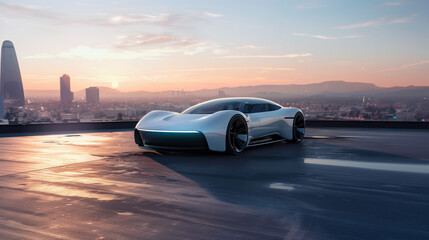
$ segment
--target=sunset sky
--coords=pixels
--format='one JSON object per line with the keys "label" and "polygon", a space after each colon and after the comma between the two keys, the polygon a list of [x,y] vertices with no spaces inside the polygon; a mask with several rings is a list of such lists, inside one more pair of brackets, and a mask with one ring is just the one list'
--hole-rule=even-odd
{"label": "sunset sky", "polygon": [[149,91],[168,90],[192,90],[230,86],[270,84],[300,84],[336,80],[367,82],[382,86],[429,85],[429,1],[424,0],[382,1],[323,0],[297,1],[249,1],[214,0],[129,1],[56,1],[22,0],[0,1],[0,41],[11,40],[15,45],[23,79],[24,89],[59,90],[59,77],[63,74],[70,74],[73,92],[91,86],[108,86],[124,91],[145,90]]}

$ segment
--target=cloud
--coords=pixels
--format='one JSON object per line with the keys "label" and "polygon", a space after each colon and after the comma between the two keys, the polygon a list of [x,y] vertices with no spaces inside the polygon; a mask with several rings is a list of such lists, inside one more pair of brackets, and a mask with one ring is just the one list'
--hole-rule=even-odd
{"label": "cloud", "polygon": [[117,38],[119,41],[116,45],[117,48],[133,48],[151,46],[155,45],[159,45],[168,46],[172,48],[182,48],[201,43],[200,41],[192,40],[187,39],[178,37],[168,34],[137,34],[130,36],[118,36]]}
{"label": "cloud", "polygon": [[77,76],[77,78],[83,78],[91,81],[98,82],[107,82],[109,83],[114,82],[118,83],[121,82],[125,82],[130,80],[130,76],[116,75],[98,75],[96,76]]}
{"label": "cloud", "polygon": [[51,19],[58,19],[58,14],[49,10],[48,8],[40,6],[32,5],[28,5],[12,3],[8,3],[0,2],[0,8],[4,9],[10,14],[18,16],[29,17],[35,17]]}
{"label": "cloud", "polygon": [[212,18],[218,18],[224,15],[214,13],[206,12],[202,13],[178,14],[165,13],[147,14],[122,14],[116,15],[106,18],[100,18],[88,19],[87,23],[88,22],[96,25],[113,26],[118,26],[136,24],[149,24],[165,26],[171,26],[178,25],[186,23],[192,23],[196,21],[205,21]]}
{"label": "cloud", "polygon": [[235,50],[248,49],[257,49],[261,47],[259,47],[251,44],[247,44],[233,47],[229,47],[221,46],[220,44],[216,43],[209,43],[205,42],[205,46],[204,46],[206,50],[211,50],[212,53],[216,55],[222,55],[224,56],[235,51]]}
{"label": "cloud", "polygon": [[399,67],[395,68],[383,69],[378,72],[386,72],[393,71],[404,70],[413,69],[417,66],[425,64],[429,64],[429,60],[424,60],[422,61],[421,61],[409,64],[403,65]]}
{"label": "cloud", "polygon": [[210,46],[205,44],[201,44],[198,46],[196,46],[192,48],[188,49],[184,52],[184,55],[186,55],[190,56],[195,55],[199,53],[204,52],[207,50],[213,48]]}
{"label": "cloud", "polygon": [[223,55],[227,54],[231,52],[231,50],[227,48],[217,48],[213,50],[213,53],[217,55]]}
{"label": "cloud", "polygon": [[57,57],[71,59],[78,59],[78,58],[90,60],[120,60],[141,59],[150,60],[157,59],[158,57],[166,55],[166,52],[161,51],[157,50],[150,50],[142,52],[134,51],[116,51],[108,49],[102,48],[95,48],[88,46],[83,45],[79,45],[66,51],[60,52],[62,53],[57,54]]}
{"label": "cloud", "polygon": [[246,70],[265,71],[296,71],[296,69],[292,68],[286,68],[282,67],[278,68],[272,67],[221,67],[217,68],[207,68],[187,69],[181,69],[177,70],[163,71],[166,72],[192,72],[211,71],[215,71],[234,70]]}
{"label": "cloud", "polygon": [[215,13],[208,12],[204,12],[204,13],[206,16],[216,18],[223,17],[223,15]]}
{"label": "cloud", "polygon": [[238,50],[245,49],[257,49],[261,47],[259,47],[251,44],[247,44],[234,47],[227,47],[219,46],[219,44],[213,44],[213,54],[220,55],[225,55],[235,51],[235,50],[240,49]]}
{"label": "cloud", "polygon": [[399,18],[392,20],[388,22],[387,23],[387,24],[391,24],[402,23],[411,22],[412,18],[413,17],[405,17],[403,18]]}
{"label": "cloud", "polygon": [[401,1],[395,1],[391,2],[384,2],[385,5],[390,6],[398,6],[403,5],[403,2]]}
{"label": "cloud", "polygon": [[142,23],[160,25],[175,25],[182,22],[186,21],[187,16],[185,15],[174,14],[164,13],[159,13],[157,14],[129,14],[115,15],[108,18],[102,18],[90,19],[89,22],[94,24],[103,25],[109,25],[113,26],[133,24]]}
{"label": "cloud", "polygon": [[6,10],[11,15],[24,18],[33,17],[54,21],[60,24],[88,24],[106,26],[119,26],[135,24],[147,24],[167,26],[172,26],[190,22],[201,21],[205,21],[209,19],[222,17],[224,15],[208,12],[183,14],[161,13],[148,14],[138,13],[118,14],[103,18],[94,18],[90,17],[84,18],[78,18],[65,14],[67,13],[61,12],[53,11],[46,7],[33,5],[29,5],[10,3],[6,3],[0,2],[0,7]]}
{"label": "cloud", "polygon": [[312,54],[310,53],[302,53],[300,54],[293,54],[275,55],[234,55],[224,56],[221,58],[292,58],[303,57],[312,56]]}
{"label": "cloud", "polygon": [[51,54],[41,53],[39,54],[37,54],[29,56],[23,57],[25,59],[50,59],[55,57],[55,56]]}
{"label": "cloud", "polygon": [[353,24],[349,25],[340,26],[337,28],[344,29],[349,29],[360,28],[372,26],[379,25],[385,20],[383,19],[377,19],[379,20],[374,20],[362,23]]}
{"label": "cloud", "polygon": [[361,23],[354,24],[348,25],[339,26],[338,28],[341,29],[351,29],[360,28],[377,26],[384,25],[402,23],[411,22],[414,16],[410,17],[408,17],[393,19],[389,20],[389,19],[382,18]]}
{"label": "cloud", "polygon": [[38,54],[26,57],[26,59],[33,59],[54,58],[56,57],[70,59],[83,59],[95,61],[104,60],[130,60],[134,59],[149,60],[154,60],[159,59],[162,57],[170,56],[174,54],[193,55],[212,49],[214,45],[204,42],[195,43],[191,44],[183,41],[181,41],[162,47],[140,50],[121,48],[115,48],[111,49],[107,48],[99,48],[83,45],[79,45],[67,50],[54,55],[44,54]]}
{"label": "cloud", "polygon": [[310,37],[319,39],[328,40],[346,39],[360,38],[359,37],[361,36],[356,35],[340,36],[336,37],[320,35],[305,34],[299,33],[293,33],[294,36]]}
{"label": "cloud", "polygon": [[424,61],[420,61],[418,62],[409,64],[401,66],[403,68],[410,68],[420,65],[429,63],[429,60],[422,60]]}
{"label": "cloud", "polygon": [[245,44],[247,45],[242,45],[235,48],[237,49],[254,49],[258,48],[258,47],[252,44]]}

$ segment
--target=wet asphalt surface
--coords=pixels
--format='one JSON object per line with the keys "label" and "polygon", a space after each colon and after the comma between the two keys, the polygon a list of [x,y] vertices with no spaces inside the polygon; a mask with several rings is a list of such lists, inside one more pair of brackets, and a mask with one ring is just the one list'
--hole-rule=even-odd
{"label": "wet asphalt surface", "polygon": [[117,132],[75,133],[47,135],[0,137],[0,239],[360,239],[429,239],[429,130],[340,129],[311,128],[306,130],[308,138],[301,144],[280,143],[247,149],[240,156],[230,156],[217,153],[167,152],[162,154],[139,149],[135,146],[132,131]]}

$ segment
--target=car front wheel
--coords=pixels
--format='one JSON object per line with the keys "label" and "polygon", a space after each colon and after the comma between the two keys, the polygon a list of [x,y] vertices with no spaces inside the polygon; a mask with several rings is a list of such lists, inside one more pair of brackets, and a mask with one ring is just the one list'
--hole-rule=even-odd
{"label": "car front wheel", "polygon": [[236,115],[231,118],[227,128],[226,139],[226,152],[230,154],[236,155],[240,153],[246,148],[248,139],[248,128],[246,120],[240,115]]}

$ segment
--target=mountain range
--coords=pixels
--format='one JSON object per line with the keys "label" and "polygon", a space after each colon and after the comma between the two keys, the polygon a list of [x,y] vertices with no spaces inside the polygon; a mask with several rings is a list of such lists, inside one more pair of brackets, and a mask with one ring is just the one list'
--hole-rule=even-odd
{"label": "mountain range", "polygon": [[[363,97],[361,96],[374,97],[429,97],[429,86],[386,87],[380,87],[370,83],[335,81],[326,81],[326,82],[307,84],[271,85],[243,86],[235,87],[226,87],[214,89],[205,89],[185,92],[186,96],[205,97],[217,97],[221,91],[227,96],[243,96],[273,98],[274,97],[283,97],[300,98],[316,96],[321,97]],[[178,94],[173,91],[163,91],[157,92],[141,91],[123,92],[116,89],[105,87],[100,87],[100,99],[133,99],[160,98],[171,97]],[[59,90],[26,90],[24,95],[28,98],[55,98],[59,99]],[[85,98],[85,89],[75,92],[75,98]]]}

